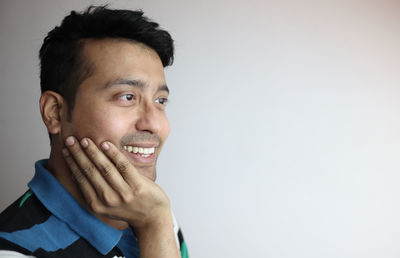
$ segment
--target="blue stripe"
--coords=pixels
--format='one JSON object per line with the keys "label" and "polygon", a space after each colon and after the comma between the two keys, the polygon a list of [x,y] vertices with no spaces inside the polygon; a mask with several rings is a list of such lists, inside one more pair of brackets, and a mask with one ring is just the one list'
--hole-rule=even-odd
{"label": "blue stripe", "polygon": [[41,202],[52,214],[65,223],[75,232],[86,240],[101,253],[104,255],[110,252],[118,243],[122,235],[122,231],[115,229],[101,221],[82,207],[74,198],[49,171],[45,167],[47,164],[47,160],[41,160],[35,163],[35,176],[28,185],[35,195]]}
{"label": "blue stripe", "polygon": [[136,236],[134,234],[130,228],[129,228],[125,230],[124,229],[121,239],[117,245],[117,247],[121,250],[125,257],[138,258],[140,257],[140,255]]}
{"label": "blue stripe", "polygon": [[72,231],[66,224],[59,220],[54,216],[50,216],[48,220],[41,224],[34,225],[34,226],[28,229],[21,230],[10,233],[0,232],[0,237],[1,237],[22,247],[32,252],[36,251],[37,249],[41,248],[48,252],[55,251],[59,249],[64,249],[70,245],[74,242],[79,239],[79,236]]}

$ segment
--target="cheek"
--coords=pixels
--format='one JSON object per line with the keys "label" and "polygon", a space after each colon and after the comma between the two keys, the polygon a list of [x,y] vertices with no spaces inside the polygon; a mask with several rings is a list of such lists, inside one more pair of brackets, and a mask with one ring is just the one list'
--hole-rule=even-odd
{"label": "cheek", "polygon": [[159,136],[161,137],[163,141],[165,141],[169,135],[170,129],[169,121],[168,120],[166,116],[164,116],[162,124],[162,129]]}
{"label": "cheek", "polygon": [[79,115],[77,115],[73,121],[74,134],[78,137],[82,138],[87,137],[91,138],[95,143],[99,144],[104,141],[107,140],[111,141],[114,144],[119,144],[119,141],[124,134],[128,129],[128,122],[124,118],[119,116],[109,110],[99,110],[96,112],[85,112]]}

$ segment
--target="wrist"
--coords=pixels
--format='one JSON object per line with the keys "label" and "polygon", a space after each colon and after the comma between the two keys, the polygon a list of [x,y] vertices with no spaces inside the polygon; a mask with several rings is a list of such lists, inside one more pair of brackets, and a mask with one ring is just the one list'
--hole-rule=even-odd
{"label": "wrist", "polygon": [[168,213],[158,219],[151,222],[152,223],[145,224],[140,227],[135,227],[135,233],[137,238],[140,251],[141,257],[147,258],[151,257],[152,258],[158,257],[156,258],[166,257],[170,258],[174,257],[179,258],[180,256],[179,246],[176,240],[176,235],[175,237],[172,215],[170,211]]}
{"label": "wrist", "polygon": [[170,209],[168,205],[168,208],[163,209],[157,212],[158,213],[153,213],[151,217],[146,218],[141,221],[136,221],[128,224],[135,228],[135,232],[151,231],[153,232],[167,228],[173,227],[173,223],[172,214]]}

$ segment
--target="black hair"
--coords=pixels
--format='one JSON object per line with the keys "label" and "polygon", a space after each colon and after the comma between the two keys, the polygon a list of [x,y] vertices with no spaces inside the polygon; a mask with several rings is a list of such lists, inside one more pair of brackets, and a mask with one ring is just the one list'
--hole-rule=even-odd
{"label": "black hair", "polygon": [[73,11],[63,19],[61,25],[56,27],[48,33],[44,40],[39,53],[41,68],[40,74],[41,92],[49,90],[56,92],[63,96],[66,99],[70,112],[74,105],[75,96],[80,84],[90,75],[91,70],[90,66],[84,59],[81,52],[84,44],[85,39],[119,38],[131,40],[145,44],[156,52],[160,58],[164,67],[172,65],[174,50],[173,41],[170,35],[167,31],[160,29],[159,25],[144,16],[142,11],[120,10],[109,9],[105,6],[91,6],[81,13]]}

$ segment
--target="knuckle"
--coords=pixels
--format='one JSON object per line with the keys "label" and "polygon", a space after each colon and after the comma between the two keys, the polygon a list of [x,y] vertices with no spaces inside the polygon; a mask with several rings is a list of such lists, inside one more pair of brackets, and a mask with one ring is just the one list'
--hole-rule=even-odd
{"label": "knuckle", "polygon": [[98,193],[99,197],[106,203],[107,201],[107,197],[108,199],[107,194],[107,192],[106,191],[102,189],[103,190],[99,190]]}
{"label": "knuckle", "polygon": [[110,207],[115,207],[119,205],[119,203],[120,203],[118,198],[113,194],[110,194],[105,192],[101,195],[103,195],[103,199],[106,205]]}
{"label": "knuckle", "polygon": [[104,165],[102,169],[102,175],[105,177],[109,177],[112,173],[112,171],[113,169],[111,165],[107,164],[108,165]]}
{"label": "knuckle", "polygon": [[129,193],[122,193],[121,196],[122,201],[125,203],[130,203],[132,202],[134,198],[133,194]]}
{"label": "knuckle", "polygon": [[140,185],[139,185],[135,187],[133,191],[134,196],[138,197],[143,196],[146,194],[145,191],[144,187]]}
{"label": "knuckle", "polygon": [[83,170],[83,171],[88,177],[92,177],[93,176],[96,169],[93,165],[88,165],[90,166],[86,166]]}
{"label": "knuckle", "polygon": [[79,183],[79,184],[83,184],[86,180],[85,176],[80,173],[78,173],[74,172],[73,174],[75,181]]}
{"label": "knuckle", "polygon": [[116,165],[119,172],[120,171],[122,173],[127,172],[129,167],[128,161],[120,161],[122,162],[118,162]]}
{"label": "knuckle", "polygon": [[101,213],[102,209],[101,205],[96,201],[94,200],[88,200],[87,202],[89,207],[93,212],[97,213]]}

